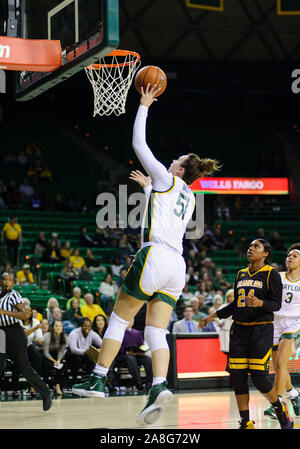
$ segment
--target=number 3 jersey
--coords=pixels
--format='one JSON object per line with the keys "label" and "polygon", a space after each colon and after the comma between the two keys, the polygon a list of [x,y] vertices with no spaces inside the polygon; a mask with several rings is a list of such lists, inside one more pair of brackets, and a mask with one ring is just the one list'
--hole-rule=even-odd
{"label": "number 3 jersey", "polygon": [[[224,308],[216,310],[219,318],[226,318],[232,315],[234,321],[242,323],[252,324],[273,321],[274,317],[273,312],[280,310],[282,299],[282,282],[279,274],[272,266],[265,265],[255,272],[250,272],[249,268],[241,269],[237,275],[234,286],[234,301]],[[262,307],[252,307],[246,306],[245,300],[248,295],[252,295],[263,301]]]}
{"label": "number 3 jersey", "polygon": [[293,281],[288,279],[286,272],[280,272],[283,287],[282,294],[282,304],[280,310],[275,312],[275,318],[283,318],[285,317],[290,318],[300,318],[300,279]]}
{"label": "number 3 jersey", "polygon": [[160,192],[153,189],[147,189],[145,193],[147,202],[142,225],[142,244],[153,243],[158,243],[173,249],[182,254],[183,250],[182,242],[186,229],[188,223],[192,216],[195,205],[195,197],[192,191],[181,178],[173,175],[173,184],[170,189],[164,192]]}

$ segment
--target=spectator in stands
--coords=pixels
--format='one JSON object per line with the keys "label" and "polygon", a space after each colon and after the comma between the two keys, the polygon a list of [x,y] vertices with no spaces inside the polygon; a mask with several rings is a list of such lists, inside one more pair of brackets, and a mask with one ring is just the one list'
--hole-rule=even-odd
{"label": "spectator in stands", "polygon": [[190,287],[188,282],[187,281],[184,287],[181,295],[181,299],[185,302],[187,303],[193,297],[193,293],[190,291]]}
{"label": "spectator in stands", "polygon": [[120,276],[120,272],[123,266],[119,257],[115,258],[112,265],[111,266],[112,275],[115,276]]}
{"label": "spectator in stands", "polygon": [[49,247],[47,247],[43,254],[43,261],[47,263],[53,263],[53,264],[61,262],[60,261],[60,254],[59,249],[55,240],[52,240],[49,245]]}
{"label": "spectator in stands", "polygon": [[42,318],[41,324],[41,328],[43,335],[48,332],[50,332],[50,325],[49,320],[44,318],[43,320]]}
{"label": "spectator in stands", "polygon": [[76,383],[77,378],[80,367],[84,370],[84,374],[87,375],[91,373],[94,368],[95,364],[89,357],[89,346],[100,348],[102,344],[102,340],[98,334],[92,330],[91,320],[86,318],[82,320],[81,327],[75,329],[69,334],[68,339],[68,347],[65,358],[67,362],[70,367],[73,380],[73,384]]}
{"label": "spectator in stands", "polygon": [[260,216],[261,213],[263,208],[263,205],[258,196],[255,196],[253,200],[249,205],[253,215],[256,216]]}
{"label": "spectator in stands", "polygon": [[229,287],[230,289],[231,284],[227,281],[223,279],[223,276],[222,269],[217,269],[215,275],[215,279],[213,283],[214,289],[217,290],[222,290],[224,293]]}
{"label": "spectator in stands", "polygon": [[99,314],[104,314],[102,315],[106,316],[106,314],[100,305],[96,304],[94,304],[94,297],[91,293],[87,293],[84,297],[86,303],[81,309],[82,316],[88,318],[92,323],[93,321],[95,316]]}
{"label": "spectator in stands", "polygon": [[60,250],[62,246],[62,242],[61,241],[58,237],[58,233],[56,232],[52,232],[51,236],[50,245],[53,241],[55,242],[58,249]]}
{"label": "spectator in stands", "polygon": [[224,236],[220,227],[215,227],[214,232],[214,238],[216,245],[216,249],[224,249],[225,244],[225,240]]}
{"label": "spectator in stands", "polygon": [[[218,332],[220,328],[219,325],[220,320],[219,319],[217,323],[215,320],[212,320],[209,324],[209,325],[204,328],[201,328],[202,332]],[[208,311],[208,314],[212,313],[216,310],[215,309],[214,307],[210,307]]]}
{"label": "spectator in stands", "polygon": [[120,349],[111,368],[112,369],[116,366],[125,365],[128,369],[133,379],[133,382],[138,391],[143,391],[143,385],[139,370],[140,365],[144,367],[146,376],[145,381],[145,387],[146,391],[149,391],[152,385],[153,375],[151,358],[144,353],[149,347],[145,347],[142,333],[138,330],[133,328],[134,321],[132,320],[127,327],[124,336]]}
{"label": "spectator in stands", "polygon": [[205,281],[201,281],[196,285],[196,289],[195,296],[197,296],[202,295],[205,299],[207,298],[209,293],[208,294],[206,283]]}
{"label": "spectator in stands", "polygon": [[0,196],[3,200],[5,202],[6,200],[7,188],[2,179],[0,179]]}
{"label": "spectator in stands", "polygon": [[[33,318],[37,319],[40,322],[40,324],[43,319],[43,317],[39,310],[41,309],[37,308],[32,308],[32,314]],[[24,301],[24,298],[23,299]]]}
{"label": "spectator in stands", "polygon": [[43,256],[44,253],[48,246],[45,235],[46,234],[42,231],[40,231],[37,240],[35,241],[34,248],[34,254],[38,255],[39,256]]}
{"label": "spectator in stands", "polygon": [[271,238],[270,236],[269,242],[274,250],[281,250],[281,251],[285,250],[285,246],[283,240],[281,239],[279,234],[278,231],[272,231],[271,234]]}
{"label": "spectator in stands", "polygon": [[18,164],[22,166],[26,166],[28,162],[28,158],[26,154],[25,155],[25,151],[22,150],[20,151],[19,152],[16,160]]}
{"label": "spectator in stands", "polygon": [[230,215],[230,211],[229,208],[224,199],[219,199],[218,197],[216,213],[217,213],[217,218],[220,220],[229,220],[231,219]]}
{"label": "spectator in stands", "polygon": [[134,248],[128,240],[128,236],[125,234],[122,234],[118,243],[118,247],[124,251],[122,252],[128,252],[126,253],[131,254],[135,252]]}
{"label": "spectator in stands", "polygon": [[197,283],[199,279],[199,273],[197,272],[195,272],[195,270],[193,266],[189,266],[187,269],[187,272],[185,277],[185,281],[189,283],[190,286],[195,286]]}
{"label": "spectator in stands", "polygon": [[77,299],[79,302],[79,307],[82,308],[86,303],[84,299],[84,298],[81,297],[81,293],[82,293],[80,288],[78,287],[74,287],[73,290],[73,297],[67,300],[66,306],[66,310],[69,310],[71,306],[71,303],[73,299]]}
{"label": "spectator in stands", "polygon": [[30,200],[31,208],[34,210],[40,210],[42,205],[42,201],[37,192],[35,192],[31,198]]}
{"label": "spectator in stands", "polygon": [[[62,311],[60,307],[57,307],[53,308],[52,314],[53,322],[56,321],[62,321]],[[52,324],[53,326],[53,323]]]}
{"label": "spectator in stands", "polygon": [[93,240],[97,242],[99,248],[100,247],[106,247],[110,246],[110,240],[107,231],[99,227],[97,227],[95,233],[92,238],[93,238]]}
{"label": "spectator in stands", "polygon": [[80,234],[78,238],[78,242],[80,247],[94,247],[98,245],[98,242],[94,240],[93,239],[87,232],[87,226],[82,226],[81,229]]}
{"label": "spectator in stands", "polygon": [[49,379],[51,370],[54,366],[54,374],[55,390],[57,395],[62,395],[62,391],[63,385],[62,385],[64,373],[66,366],[61,363],[64,357],[67,344],[67,338],[64,332],[63,324],[60,320],[56,320],[51,327],[51,331],[44,335],[43,350],[42,369],[43,373],[43,377],[46,384],[49,385]]}
{"label": "spectator in stands", "polygon": [[66,206],[67,206],[67,210],[72,212],[76,212],[80,210],[80,205],[77,200],[76,196],[72,194],[70,194],[67,199]]}
{"label": "spectator in stands", "polygon": [[94,331],[94,332],[98,333],[101,338],[103,339],[103,337],[108,325],[108,322],[107,317],[101,314],[95,316],[92,324],[92,328]]}
{"label": "spectator in stands", "polygon": [[198,322],[193,319],[194,315],[193,309],[191,306],[187,305],[184,308],[184,313],[183,311],[184,318],[174,323],[172,331],[173,334],[192,333],[196,333],[200,332],[198,328]]}
{"label": "spectator in stands", "polygon": [[8,257],[12,265],[17,266],[18,256],[19,245],[22,245],[23,240],[22,233],[22,229],[18,222],[16,216],[11,216],[9,221],[4,224],[1,234],[1,243],[5,242],[4,241],[4,235],[6,239],[6,246]]}
{"label": "spectator in stands", "polygon": [[[205,302],[205,298],[204,295],[203,295],[199,293],[200,292],[195,292],[195,296],[198,298],[199,302],[199,312],[203,313],[207,315],[208,315],[208,311],[209,307],[208,306]],[[196,294],[198,293],[200,294]]]}
{"label": "spectator in stands", "polygon": [[43,317],[47,319],[49,322],[50,326],[52,325],[53,321],[53,311],[55,308],[59,308],[59,304],[57,299],[54,297],[50,297],[47,303],[47,306],[43,312]]}
{"label": "spectator in stands", "polygon": [[21,196],[22,199],[29,199],[34,195],[34,191],[33,187],[29,184],[28,178],[24,178],[23,182],[24,183],[20,185],[19,189]]}
{"label": "spectator in stands", "polygon": [[71,260],[67,260],[65,263],[64,267],[62,269],[60,274],[63,279],[65,280],[66,284],[66,290],[70,292],[71,282],[73,280],[79,279],[80,271],[80,270],[76,268],[75,269]]}
{"label": "spectator in stands", "polygon": [[260,227],[261,228],[258,228],[256,237],[259,238],[260,238],[264,239],[265,237],[265,232],[264,228]]}
{"label": "spectator in stands", "polygon": [[73,326],[73,328],[75,328],[79,326],[83,317],[80,307],[78,298],[72,298],[70,302],[70,306],[68,310],[66,310],[63,314],[63,323],[66,321],[70,322]]}
{"label": "spectator in stands", "polygon": [[65,212],[67,211],[67,207],[63,200],[62,196],[61,194],[57,194],[54,202],[53,205],[54,210],[58,212]]}
{"label": "spectator in stands", "polygon": [[206,289],[207,293],[206,300],[208,300],[213,299],[215,294],[216,294],[216,292],[214,288],[213,283],[212,281],[206,281]]}
{"label": "spectator in stands", "polygon": [[18,271],[16,277],[17,277],[17,281],[16,284],[19,285],[31,285],[35,283],[32,272],[30,270],[30,265],[26,263],[25,263],[22,268],[24,269]]}
{"label": "spectator in stands", "polygon": [[83,257],[80,256],[80,252],[78,248],[77,248],[72,251],[72,254],[69,259],[71,261],[74,268],[81,270],[81,268],[85,265],[85,261]]}
{"label": "spectator in stands", "polygon": [[[30,305],[25,305],[24,309],[26,314],[26,318],[21,323],[24,329],[27,340],[27,353],[30,363],[40,376],[42,372],[42,362],[40,354],[37,348],[42,346],[44,339],[42,331],[40,322],[32,316],[32,310]],[[13,364],[12,375],[12,385],[13,397],[19,397],[18,388],[18,382],[20,374],[21,374]],[[33,387],[31,387],[31,393],[35,395],[35,391]]]}
{"label": "spectator in stands", "polygon": [[40,174],[40,180],[43,181],[52,182],[52,173],[48,166],[45,164],[43,164],[43,169],[41,173]]}
{"label": "spectator in stands", "polygon": [[99,261],[97,260],[92,251],[89,247],[86,251],[85,262],[89,272],[92,273],[102,272],[106,272],[106,268],[103,266],[101,266]]}
{"label": "spectator in stands", "polygon": [[105,277],[103,282],[102,280],[99,288],[100,298],[100,303],[102,307],[103,307],[107,314],[110,314],[114,303],[115,297],[117,293],[118,289],[116,282],[112,279],[112,275],[108,273]]}
{"label": "spectator in stands", "polygon": [[70,257],[72,252],[71,245],[70,241],[66,241],[63,246],[60,250],[60,255],[62,263],[63,262],[67,261]]}
{"label": "spectator in stands", "polygon": [[85,263],[81,269],[79,276],[79,280],[83,280],[88,282],[89,281],[92,279],[87,267]]}
{"label": "spectator in stands", "polygon": [[118,289],[119,289],[128,271],[127,268],[123,267],[120,271],[120,276],[118,280],[116,281]]}
{"label": "spectator in stands", "polygon": [[11,180],[8,187],[6,198],[6,202],[9,208],[12,209],[18,209],[20,205],[21,199],[21,195],[18,187],[15,180]]}
{"label": "spectator in stands", "polygon": [[194,320],[198,323],[204,318],[207,316],[207,313],[202,312],[199,308],[200,302],[198,297],[194,296],[189,300],[188,305],[192,307],[194,315],[193,316],[193,320]]}

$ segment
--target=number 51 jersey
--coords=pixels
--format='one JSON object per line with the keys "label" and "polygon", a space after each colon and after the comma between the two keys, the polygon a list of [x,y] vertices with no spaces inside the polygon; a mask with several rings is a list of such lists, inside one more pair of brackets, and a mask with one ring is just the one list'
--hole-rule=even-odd
{"label": "number 51 jersey", "polygon": [[282,304],[280,310],[274,313],[277,318],[281,318],[285,317],[292,318],[300,318],[300,279],[293,281],[289,280],[286,272],[280,272],[283,287],[282,294]]}
{"label": "number 51 jersey", "polygon": [[158,243],[173,249],[182,254],[183,250],[182,242],[186,229],[187,225],[191,218],[195,207],[195,197],[192,191],[181,178],[174,176],[172,188],[164,192],[159,192],[152,189],[151,193],[148,197],[142,225],[142,244],[150,242]]}

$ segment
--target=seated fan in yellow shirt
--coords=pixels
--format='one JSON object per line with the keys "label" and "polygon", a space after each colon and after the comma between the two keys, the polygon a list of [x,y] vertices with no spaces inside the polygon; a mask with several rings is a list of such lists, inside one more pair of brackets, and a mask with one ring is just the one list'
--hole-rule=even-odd
{"label": "seated fan in yellow shirt", "polygon": [[83,257],[80,256],[80,254],[79,249],[74,249],[71,256],[70,256],[69,260],[72,261],[73,267],[80,269],[85,265],[85,261]]}
{"label": "seated fan in yellow shirt", "polygon": [[100,305],[94,304],[94,298],[92,294],[88,293],[84,295],[85,302],[86,300],[86,305],[85,305],[80,309],[83,316],[89,318],[92,323],[96,315],[101,314],[105,316],[106,318],[106,315]]}
{"label": "seated fan in yellow shirt", "polygon": [[23,269],[18,271],[16,277],[17,275],[17,284],[20,285],[30,285],[35,283],[33,276],[33,275],[30,271],[30,265],[28,264],[24,264],[23,267]]}

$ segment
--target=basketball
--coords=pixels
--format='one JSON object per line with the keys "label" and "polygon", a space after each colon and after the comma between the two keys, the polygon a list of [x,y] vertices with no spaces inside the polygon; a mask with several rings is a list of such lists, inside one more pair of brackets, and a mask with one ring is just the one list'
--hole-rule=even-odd
{"label": "basketball", "polygon": [[156,95],[156,97],[161,95],[165,91],[167,84],[167,78],[165,73],[159,67],[153,66],[145,66],[138,71],[135,77],[135,86],[140,95],[142,85],[144,89],[144,92],[149,82],[151,87],[156,83],[156,88],[160,88],[159,92]]}

